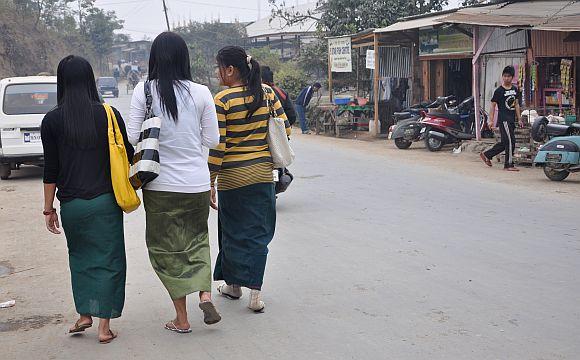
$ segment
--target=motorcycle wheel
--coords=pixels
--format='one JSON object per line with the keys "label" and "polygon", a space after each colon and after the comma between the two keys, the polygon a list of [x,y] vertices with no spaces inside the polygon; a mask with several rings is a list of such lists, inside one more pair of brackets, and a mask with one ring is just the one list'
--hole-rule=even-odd
{"label": "motorcycle wheel", "polygon": [[397,148],[402,149],[407,149],[411,146],[412,142],[403,138],[395,138],[394,141]]}
{"label": "motorcycle wheel", "polygon": [[547,130],[548,120],[546,117],[542,117],[535,120],[532,127],[531,134],[533,140],[539,142],[544,142],[548,137]]}
{"label": "motorcycle wheel", "polygon": [[439,139],[429,135],[427,135],[425,139],[426,147],[427,147],[429,151],[434,152],[440,151],[441,149],[444,145],[443,141]]}
{"label": "motorcycle wheel", "polygon": [[543,169],[546,176],[552,181],[562,181],[566,179],[569,175],[571,171],[565,170],[557,170],[551,166],[547,165],[545,165]]}

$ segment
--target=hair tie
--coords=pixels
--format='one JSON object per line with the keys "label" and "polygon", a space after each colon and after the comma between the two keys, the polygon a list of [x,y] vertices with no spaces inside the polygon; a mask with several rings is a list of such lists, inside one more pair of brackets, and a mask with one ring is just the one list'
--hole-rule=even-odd
{"label": "hair tie", "polygon": [[246,59],[247,63],[248,66],[250,70],[252,70],[252,66],[251,61],[252,59],[251,55],[247,55]]}

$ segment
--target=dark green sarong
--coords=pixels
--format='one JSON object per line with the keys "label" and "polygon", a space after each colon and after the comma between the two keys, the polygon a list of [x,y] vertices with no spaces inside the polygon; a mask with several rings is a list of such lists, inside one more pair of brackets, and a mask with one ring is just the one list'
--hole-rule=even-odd
{"label": "dark green sarong", "polygon": [[125,296],[126,264],[123,224],[123,213],[117,204],[113,194],[105,194],[91,200],[77,199],[61,204],[61,219],[67,241],[73,294],[77,313],[106,319],[120,317],[123,309]]}
{"label": "dark green sarong", "polygon": [[261,289],[266,265],[269,244],[274,236],[276,221],[276,204],[274,183],[261,183],[224,191],[219,191],[219,207],[218,234],[219,252],[214,271],[214,280],[223,280],[228,284],[233,284],[257,290]]}
{"label": "dark green sarong", "polygon": [[210,192],[198,193],[180,193],[144,190],[143,195],[146,214],[146,241],[152,266],[173,300],[178,299],[198,291],[211,292],[211,263],[208,230],[208,224],[210,196]]}

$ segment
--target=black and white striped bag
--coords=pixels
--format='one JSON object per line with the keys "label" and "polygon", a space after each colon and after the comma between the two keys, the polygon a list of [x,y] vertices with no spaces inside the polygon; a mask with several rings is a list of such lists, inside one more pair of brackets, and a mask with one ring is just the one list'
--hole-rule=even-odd
{"label": "black and white striped bag", "polygon": [[131,184],[135,189],[139,189],[156,178],[160,172],[159,143],[159,136],[161,128],[161,118],[155,116],[152,109],[152,98],[150,82],[148,80],[144,85],[146,98],[146,110],[145,119],[142,125],[140,137],[136,148],[129,174]]}

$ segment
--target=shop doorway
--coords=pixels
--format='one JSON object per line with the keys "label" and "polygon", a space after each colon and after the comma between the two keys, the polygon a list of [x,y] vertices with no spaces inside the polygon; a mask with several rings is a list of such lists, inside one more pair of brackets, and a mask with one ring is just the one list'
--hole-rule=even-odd
{"label": "shop doorway", "polygon": [[454,95],[459,103],[468,97],[472,96],[472,68],[471,59],[451,59],[447,61],[446,88],[447,95]]}

